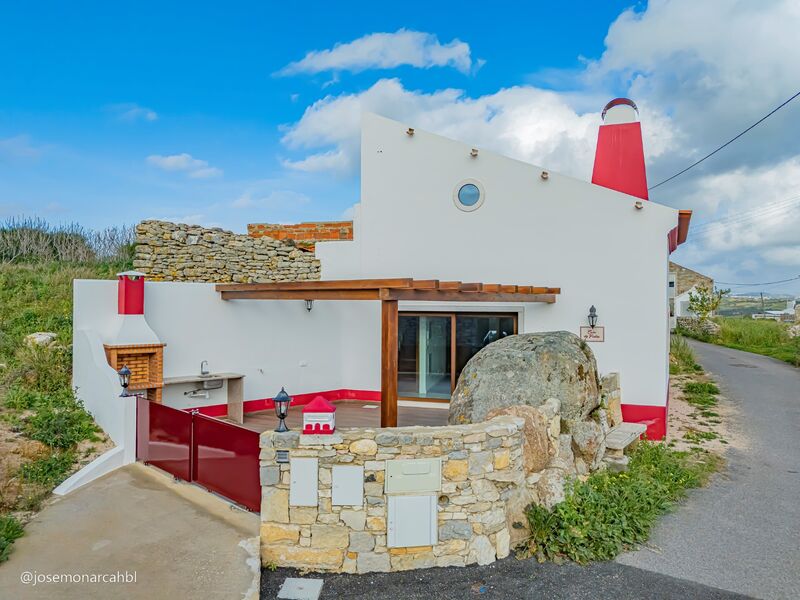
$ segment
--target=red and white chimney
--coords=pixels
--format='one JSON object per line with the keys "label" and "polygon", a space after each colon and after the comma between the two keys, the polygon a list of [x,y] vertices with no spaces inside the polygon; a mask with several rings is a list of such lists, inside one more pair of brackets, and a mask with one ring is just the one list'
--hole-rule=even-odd
{"label": "red and white chimney", "polygon": [[625,98],[616,98],[608,103],[602,111],[603,124],[599,129],[595,160],[591,183],[628,194],[648,201],[648,195],[641,128],[638,118],[638,109],[632,100]]}
{"label": "red and white chimney", "polygon": [[118,272],[118,312],[116,333],[111,337],[110,344],[118,345],[160,344],[158,337],[146,321],[144,314],[144,292],[145,274],[134,271]]}

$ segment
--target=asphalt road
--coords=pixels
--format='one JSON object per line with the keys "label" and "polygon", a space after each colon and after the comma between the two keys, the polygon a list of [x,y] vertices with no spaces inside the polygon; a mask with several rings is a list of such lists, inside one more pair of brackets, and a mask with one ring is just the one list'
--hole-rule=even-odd
{"label": "asphalt road", "polygon": [[691,342],[699,362],[718,381],[723,393],[739,411],[739,418],[732,424],[738,428],[747,446],[742,450],[732,449],[725,455],[729,466],[724,474],[716,477],[708,487],[694,492],[680,509],[662,518],[646,548],[618,557],[620,563],[760,598],[800,598],[800,369],[770,358],[698,342]]}
{"label": "asphalt road", "polygon": [[[623,555],[615,562],[596,563],[583,567],[570,563],[561,565],[509,558],[485,567],[439,568],[408,572],[362,575],[311,575],[325,579],[321,599],[341,598],[403,600],[442,600],[472,598],[513,599],[635,599],[800,598],[800,375],[800,370],[773,359],[692,341],[699,361],[717,379],[727,400],[737,408],[740,416],[731,425],[747,443],[747,449],[731,449],[727,454],[728,468],[724,474],[716,476],[708,487],[695,491],[676,511],[663,517],[645,549]],[[262,570],[261,598],[274,599],[285,578],[299,576],[294,570],[280,569],[274,572]]]}
{"label": "asphalt road", "polygon": [[[597,563],[584,567],[571,563],[560,565],[552,563],[539,564],[534,560],[521,561],[511,557],[487,566],[436,568],[403,572],[360,575],[310,575],[310,577],[323,577],[324,583],[320,600],[352,599],[357,600],[463,600],[467,599],[516,600],[642,600],[722,600],[746,598],[736,594],[671,577],[611,562]],[[276,599],[278,590],[286,577],[298,577],[297,573],[286,568],[273,572],[262,570],[261,599]]]}

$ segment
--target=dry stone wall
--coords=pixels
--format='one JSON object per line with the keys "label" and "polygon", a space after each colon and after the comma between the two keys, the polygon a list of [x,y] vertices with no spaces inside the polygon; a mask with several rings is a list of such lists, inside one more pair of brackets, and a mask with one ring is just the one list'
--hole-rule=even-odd
{"label": "dry stone wall", "polygon": [[136,245],[134,268],[144,273],[152,280],[214,282],[234,282],[238,283],[315,280],[320,279],[320,262],[313,253],[298,248],[290,243],[266,237],[253,238],[217,228],[208,229],[197,226],[149,220],[140,223],[136,229]]}
{"label": "dry stone wall", "polygon": [[[282,434],[267,432],[262,434],[261,469],[262,484],[261,531],[261,554],[263,563],[314,570],[356,573],[403,570],[439,566],[462,566],[473,563],[487,564],[510,553],[510,536],[506,516],[506,502],[518,487],[525,484],[521,439],[524,420],[504,415],[482,424],[447,427],[409,427],[378,429],[346,429],[327,436],[308,436],[293,432]],[[386,460],[424,458],[439,457],[442,461],[442,484],[438,494],[438,544],[420,547],[388,548],[387,543],[387,496],[385,492]],[[318,483],[319,501],[316,507],[290,506],[291,463],[276,463],[276,453],[288,449],[290,458],[313,457],[319,460]],[[332,467],[336,465],[364,465],[364,493],[361,505],[332,506]]]}
{"label": "dry stone wall", "polygon": [[[532,502],[549,508],[564,499],[564,485],[571,477],[581,477],[599,465],[607,424],[597,439],[576,430],[574,434],[562,432],[561,402],[553,397],[538,407],[522,406],[511,407],[481,423],[433,427],[367,428],[338,429],[333,435],[303,435],[298,432],[278,433],[269,431],[261,434],[261,563],[315,571],[357,573],[490,563],[505,556],[529,535],[525,510]],[[441,461],[441,485],[435,492],[436,543],[410,547],[390,547],[387,524],[389,499],[393,493],[386,488],[388,461],[398,461],[433,458]],[[336,466],[363,466],[363,492],[357,505],[333,505]],[[315,485],[312,506],[296,506],[290,501],[292,485]],[[292,461],[311,458],[317,461],[316,481],[308,482],[315,477],[304,470],[302,482],[293,479]]]}

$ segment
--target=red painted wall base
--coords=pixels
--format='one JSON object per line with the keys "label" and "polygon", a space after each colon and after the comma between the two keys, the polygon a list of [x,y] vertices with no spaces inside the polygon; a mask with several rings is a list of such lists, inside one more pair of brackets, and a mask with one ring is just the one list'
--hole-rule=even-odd
{"label": "red painted wall base", "polygon": [[[292,396],[291,406],[304,406],[316,397],[321,396],[329,401],[349,399],[367,402],[380,402],[380,391],[375,391],[343,389],[301,394]],[[274,401],[270,398],[245,401],[243,408],[245,413],[274,409]],[[218,404],[206,406],[196,407],[199,413],[207,416],[216,417],[227,415],[227,404]]]}
{"label": "red painted wall base", "polygon": [[[624,421],[642,423],[647,425],[646,437],[651,440],[660,440],[666,437],[668,406],[650,406],[627,404],[622,404],[621,408]],[[380,391],[340,389],[294,395],[290,406],[303,406],[312,401],[315,397],[320,396],[329,401],[342,400],[357,400],[363,402],[381,402]],[[274,404],[271,398],[244,401],[244,412],[247,413],[274,409]],[[200,414],[213,417],[225,416],[227,412],[227,404],[217,404],[208,406],[196,407]]]}
{"label": "red painted wall base", "polygon": [[646,437],[651,440],[662,440],[666,436],[667,426],[667,422],[668,406],[650,406],[627,404],[621,404],[623,420],[627,422],[643,423],[647,425]]}

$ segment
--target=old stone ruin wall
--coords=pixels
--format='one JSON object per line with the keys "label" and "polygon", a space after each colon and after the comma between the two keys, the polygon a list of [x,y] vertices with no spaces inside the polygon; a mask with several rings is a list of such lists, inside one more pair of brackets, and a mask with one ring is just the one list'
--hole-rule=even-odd
{"label": "old stone ruin wall", "polygon": [[137,225],[134,268],[146,274],[150,279],[159,281],[234,282],[239,283],[316,280],[320,279],[320,261],[316,259],[313,252],[298,248],[290,242],[277,240],[266,236],[255,238],[216,228],[209,229],[198,226],[172,223],[163,221],[147,220]]}

